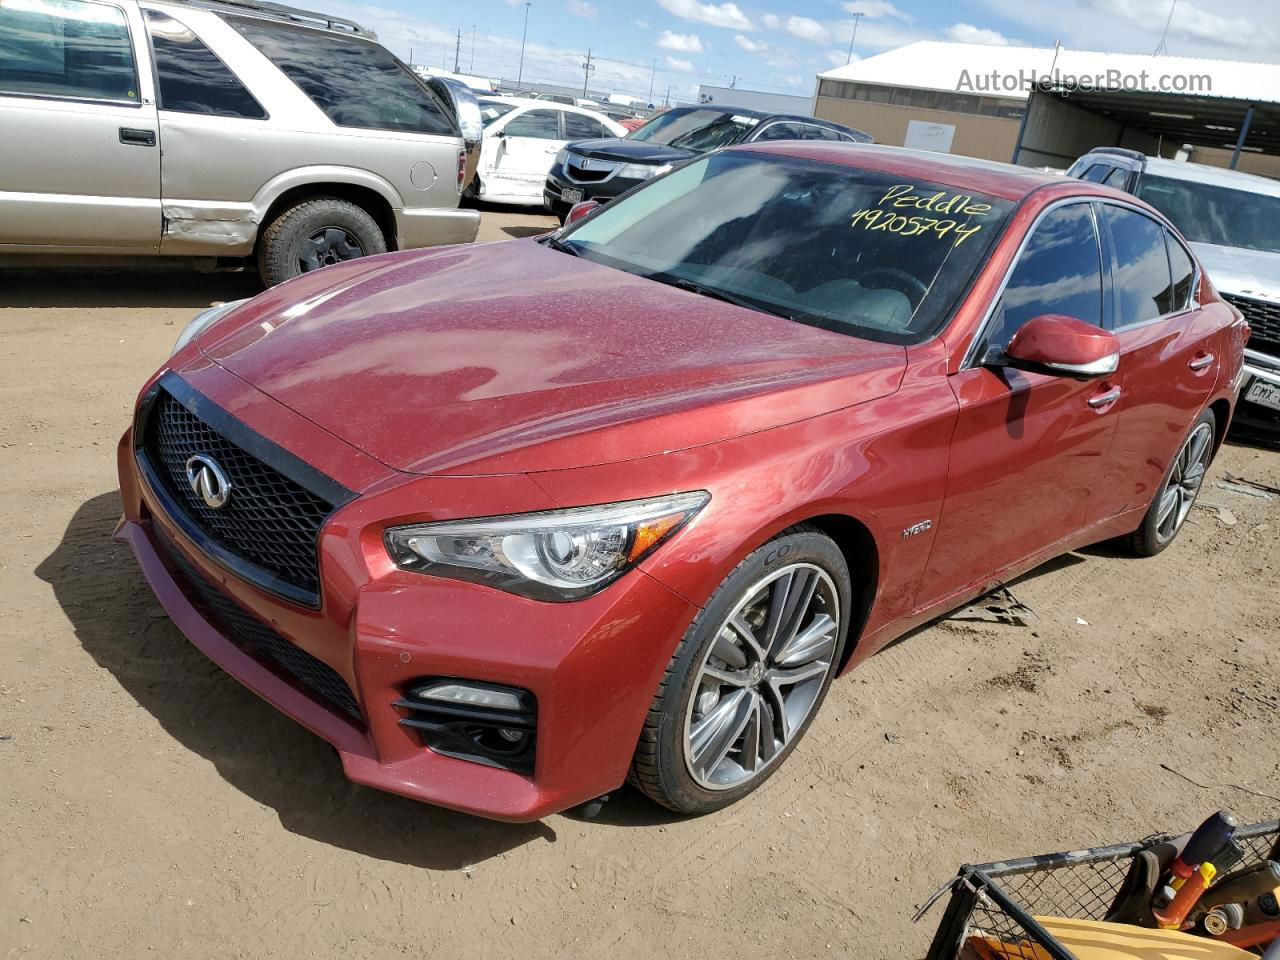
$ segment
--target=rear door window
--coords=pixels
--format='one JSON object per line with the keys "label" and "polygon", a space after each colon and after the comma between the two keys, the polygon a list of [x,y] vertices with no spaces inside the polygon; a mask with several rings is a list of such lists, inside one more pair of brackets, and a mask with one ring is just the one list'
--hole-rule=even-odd
{"label": "rear door window", "polygon": [[12,0],[0,3],[0,94],[45,96],[140,103],[133,52],[125,14],[118,6],[79,0]]}
{"label": "rear door window", "polygon": [[1173,311],[1174,294],[1163,226],[1147,216],[1136,211],[1110,204],[1100,204],[1100,213],[1111,237],[1114,258],[1113,277],[1116,310],[1115,327],[1121,328],[1157,318]]}
{"label": "rear door window", "polygon": [[305,27],[230,16],[224,18],[289,78],[338,126],[453,136],[457,136],[456,126],[439,101],[411,71],[380,45],[360,37],[339,35]]}
{"label": "rear door window", "polygon": [[1100,249],[1089,203],[1069,204],[1049,210],[1036,225],[1012,272],[996,308],[985,347],[1004,349],[1018,329],[1029,320],[1045,314],[1067,315],[1097,326],[1102,326],[1102,279]]}
{"label": "rear door window", "polygon": [[597,119],[580,114],[565,112],[564,116],[565,128],[565,136],[569,141],[604,138],[612,136]]}
{"label": "rear door window", "polygon": [[509,137],[525,137],[556,140],[562,139],[559,132],[559,120],[561,111],[546,109],[536,109],[528,111],[509,120],[503,130],[504,134]]}
{"label": "rear door window", "polygon": [[762,129],[754,139],[760,141],[795,140],[804,139],[805,135],[801,125],[789,122],[777,122],[769,124]]}
{"label": "rear door window", "polygon": [[1181,311],[1190,307],[1193,299],[1193,286],[1195,270],[1194,262],[1184,246],[1172,233],[1166,230],[1165,234],[1172,275],[1172,300],[1171,311]]}
{"label": "rear door window", "polygon": [[152,10],[146,10],[145,14],[154,52],[157,71],[160,109],[169,111],[255,119],[266,119],[266,112],[235,75],[208,46],[186,26],[168,15]]}

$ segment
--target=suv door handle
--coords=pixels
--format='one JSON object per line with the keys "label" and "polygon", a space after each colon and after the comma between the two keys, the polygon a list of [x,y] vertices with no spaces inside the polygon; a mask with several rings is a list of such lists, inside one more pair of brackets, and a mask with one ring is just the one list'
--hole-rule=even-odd
{"label": "suv door handle", "polygon": [[119,131],[119,139],[122,144],[131,145],[138,145],[152,147],[156,145],[156,134],[154,130],[122,127]]}
{"label": "suv door handle", "polygon": [[1188,363],[1188,367],[1193,371],[1199,371],[1205,369],[1214,362],[1215,357],[1211,354],[1207,354],[1194,358]]}
{"label": "suv door handle", "polygon": [[1121,395],[1121,388],[1117,386],[1089,398],[1087,402],[1090,407],[1096,409],[1107,406],[1115,402]]}

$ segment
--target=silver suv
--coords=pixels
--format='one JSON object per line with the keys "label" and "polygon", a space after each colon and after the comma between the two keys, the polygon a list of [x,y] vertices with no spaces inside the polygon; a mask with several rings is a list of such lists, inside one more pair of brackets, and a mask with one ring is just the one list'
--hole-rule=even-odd
{"label": "silver suv", "polygon": [[474,169],[480,129],[478,105],[464,86],[444,79],[426,85],[357,23],[257,0],[4,0],[0,5],[0,251],[4,263],[33,263],[32,255],[93,256],[151,255],[205,258],[205,265],[241,265],[254,258],[267,285],[333,262],[389,250],[473,241],[479,214],[458,208],[460,195]]}
{"label": "silver suv", "polygon": [[1110,185],[1134,194],[1164,213],[1191,243],[1215,288],[1244,315],[1252,330],[1246,350],[1241,395],[1233,423],[1255,437],[1272,442],[1280,441],[1280,229],[1280,181],[1205,165],[1159,158],[1120,148],[1098,148],[1078,159],[1067,172],[1070,176]]}

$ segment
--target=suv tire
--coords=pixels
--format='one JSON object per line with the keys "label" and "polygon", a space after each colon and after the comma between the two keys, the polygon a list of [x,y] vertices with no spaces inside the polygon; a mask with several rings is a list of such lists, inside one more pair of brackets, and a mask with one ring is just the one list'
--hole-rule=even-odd
{"label": "suv tire", "polygon": [[260,235],[257,256],[259,272],[264,285],[269,287],[328,264],[386,252],[387,246],[382,231],[369,213],[352,202],[334,197],[319,197],[298,203],[281,211]]}

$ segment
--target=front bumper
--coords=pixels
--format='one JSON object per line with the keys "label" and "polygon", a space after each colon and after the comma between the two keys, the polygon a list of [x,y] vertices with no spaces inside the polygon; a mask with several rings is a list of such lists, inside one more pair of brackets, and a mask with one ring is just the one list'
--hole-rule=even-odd
{"label": "front bumper", "polygon": [[614,199],[636,186],[646,181],[620,178],[614,175],[607,179],[595,182],[580,182],[572,179],[565,173],[562,164],[553,166],[544,184],[543,199],[544,208],[551,212],[560,213],[566,212],[573,204],[564,200],[562,195],[565,189],[581,189],[583,193],[582,200],[594,200],[602,204]]}
{"label": "front bumper", "polygon": [[1256,380],[1268,382],[1280,389],[1280,358],[1246,348],[1244,364],[1241,371],[1241,382],[1239,398],[1232,424],[1238,433],[1274,442],[1280,441],[1280,411],[1247,400],[1246,395],[1252,383]]}
{"label": "front bumper", "polygon": [[[328,521],[319,546],[323,601],[320,611],[298,607],[235,577],[204,555],[161,510],[136,463],[131,430],[121,440],[118,457],[124,512],[115,537],[130,545],[148,583],[175,624],[202,652],[252,691],[335,747],[349,780],[415,799],[499,820],[532,821],[618,788],[624,781],[646,711],[668,658],[697,609],[642,572],[634,571],[594,597],[568,604],[538,603],[480,586],[402,572],[382,556],[378,494],[343,506]],[[399,723],[406,712],[392,705],[410,684],[427,677],[455,677],[520,687],[537,697],[536,765],[531,776],[439,754],[424,746],[416,731]],[[360,719],[344,712],[269,659],[254,655],[221,631],[182,568],[186,565],[249,615],[338,674],[356,697]]]}
{"label": "front bumper", "polygon": [[474,241],[478,233],[481,215],[477,210],[438,208],[408,208],[395,211],[396,228],[398,249],[403,250],[434,246],[469,243]]}

